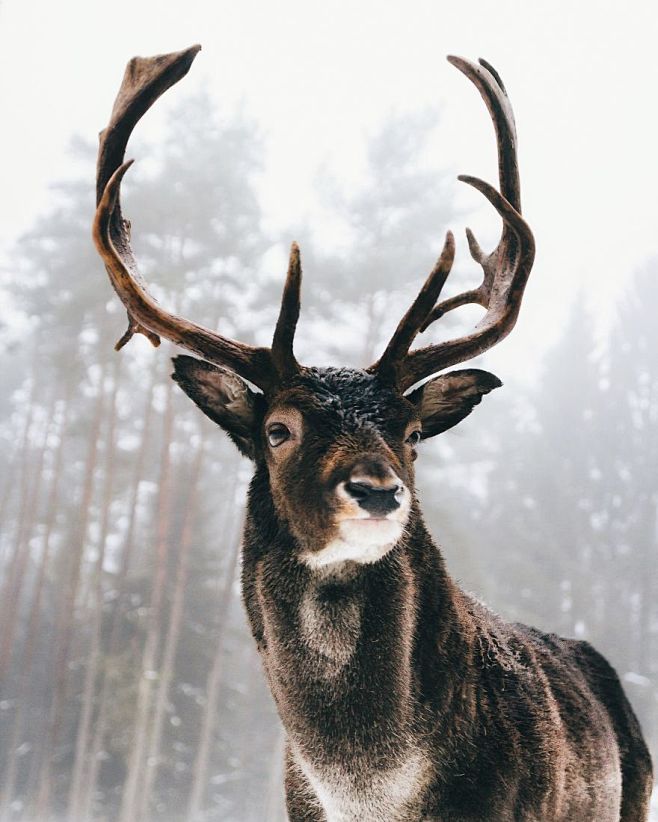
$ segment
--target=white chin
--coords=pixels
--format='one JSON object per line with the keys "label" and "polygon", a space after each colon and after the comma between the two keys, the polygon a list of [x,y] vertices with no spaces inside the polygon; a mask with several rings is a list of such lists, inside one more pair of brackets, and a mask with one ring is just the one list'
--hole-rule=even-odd
{"label": "white chin", "polygon": [[376,562],[388,553],[401,537],[404,529],[402,524],[391,519],[351,519],[342,521],[339,525],[339,536],[330,542],[319,552],[307,552],[301,557],[309,567],[318,569],[337,563],[352,561],[363,564],[370,564]]}

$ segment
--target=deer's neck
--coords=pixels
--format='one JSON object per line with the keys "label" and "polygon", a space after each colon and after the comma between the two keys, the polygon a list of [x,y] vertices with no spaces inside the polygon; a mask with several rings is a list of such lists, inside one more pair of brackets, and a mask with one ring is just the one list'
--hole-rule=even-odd
{"label": "deer's neck", "polygon": [[458,670],[468,662],[468,627],[461,624],[459,593],[448,576],[441,557],[417,513],[412,515],[408,536],[383,559],[372,565],[350,565],[323,572],[311,571],[292,558],[289,545],[282,544],[280,533],[265,550],[262,541],[267,539],[251,518],[246,532],[244,574],[246,604],[274,697],[292,746],[317,763],[364,758],[382,769],[399,763],[401,754],[417,755],[419,741],[436,731],[437,717],[450,715],[446,708],[455,697],[455,683],[464,681]]}

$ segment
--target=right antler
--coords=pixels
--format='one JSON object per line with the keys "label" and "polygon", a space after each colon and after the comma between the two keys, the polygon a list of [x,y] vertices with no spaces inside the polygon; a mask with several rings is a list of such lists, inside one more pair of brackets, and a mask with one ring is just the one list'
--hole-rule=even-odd
{"label": "right antler", "polygon": [[206,361],[229,368],[266,392],[300,370],[292,350],[294,334],[299,312],[301,273],[299,250],[296,244],[291,247],[290,262],[278,320],[271,349],[252,346],[226,338],[216,332],[164,310],[148,292],[139,272],[130,243],[130,223],[122,218],[120,203],[120,187],[123,176],[133,162],[123,162],[126,145],[137,122],[159,97],[186,74],[201,47],[197,45],[183,51],[149,58],[134,58],[129,62],[113,108],[110,123],[100,136],[97,172],[97,209],[93,226],[93,239],[104,262],[112,284],[128,312],[128,329],[117,344],[117,350],[126,344],[135,333],[142,333],[155,345],[159,345],[161,336],[200,356]]}
{"label": "right antler", "polygon": [[[517,319],[525,286],[534,260],[535,248],[532,232],[521,214],[520,187],[516,145],[517,141],[513,112],[501,78],[492,66],[482,59],[476,64],[462,58],[450,56],[448,60],[465,74],[478,88],[492,117],[497,139],[500,192],[478,178],[462,175],[458,179],[475,187],[490,201],[503,220],[503,231],[497,247],[491,254],[485,256],[470,229],[466,230],[471,255],[483,267],[484,277],[479,287],[436,304],[450,271],[454,255],[454,241],[449,231],[442,255],[410,309],[402,319],[381,358],[369,370],[396,384],[402,392],[417,382],[449,366],[469,359],[487,350],[509,334]],[[473,332],[465,336],[409,352],[409,348],[416,335],[449,311],[470,303],[479,304],[488,310]]]}

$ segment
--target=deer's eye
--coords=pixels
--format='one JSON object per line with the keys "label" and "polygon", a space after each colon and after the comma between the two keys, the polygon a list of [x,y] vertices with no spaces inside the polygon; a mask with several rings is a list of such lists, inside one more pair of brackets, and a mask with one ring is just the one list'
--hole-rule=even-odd
{"label": "deer's eye", "polygon": [[421,438],[421,434],[420,430],[416,430],[411,433],[406,439],[406,443],[414,447],[420,442]]}
{"label": "deer's eye", "polygon": [[282,423],[274,423],[269,426],[266,433],[269,444],[272,448],[277,447],[290,438],[291,434],[290,430]]}

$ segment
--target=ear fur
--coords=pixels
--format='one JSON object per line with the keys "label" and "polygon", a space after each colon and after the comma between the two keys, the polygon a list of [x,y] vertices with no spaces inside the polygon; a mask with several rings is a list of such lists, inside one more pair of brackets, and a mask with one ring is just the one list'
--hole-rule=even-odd
{"label": "ear fur", "polygon": [[467,369],[442,374],[422,386],[407,397],[411,402],[418,406],[422,423],[422,439],[432,437],[454,426],[471,413],[474,406],[480,402],[483,395],[502,385],[501,381],[491,373],[477,369]]}
{"label": "ear fur", "polygon": [[192,357],[182,355],[173,358],[174,370],[172,378],[206,415],[225,430],[241,452],[251,459],[255,457],[254,441],[258,416],[257,409],[260,396],[251,390],[241,378],[229,371]]}

